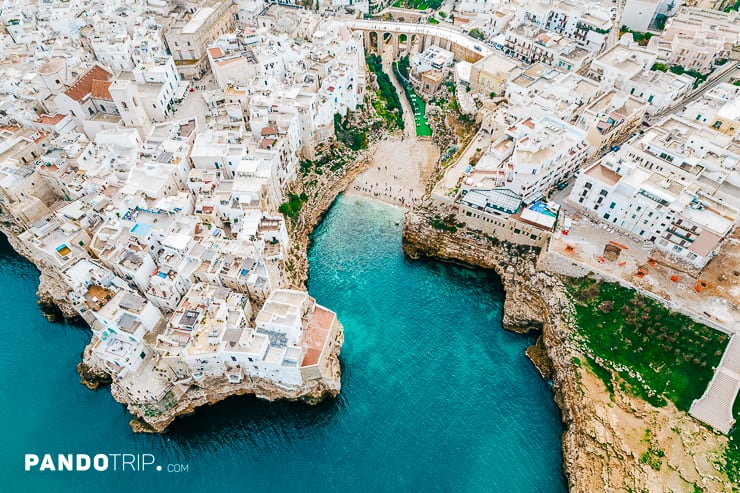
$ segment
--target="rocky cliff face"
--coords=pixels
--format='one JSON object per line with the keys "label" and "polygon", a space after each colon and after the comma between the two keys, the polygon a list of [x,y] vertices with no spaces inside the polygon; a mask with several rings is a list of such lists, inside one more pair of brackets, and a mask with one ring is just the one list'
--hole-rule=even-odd
{"label": "rocky cliff face", "polygon": [[125,405],[134,418],[130,422],[132,429],[137,432],[162,433],[179,416],[192,414],[201,406],[214,404],[231,396],[242,395],[252,395],[270,401],[282,400],[301,401],[311,404],[316,404],[328,397],[337,397],[341,388],[341,370],[339,356],[344,339],[343,328],[340,324],[328,358],[329,372],[323,378],[309,381],[299,387],[285,386],[264,378],[246,377],[240,384],[229,383],[226,378],[207,378],[197,382],[192,382],[185,386],[175,386],[166,397],[156,404],[142,404],[132,401],[128,394],[116,380],[111,381],[108,373],[87,347],[83,355],[83,362],[77,367],[82,383],[92,389],[96,389],[101,385],[111,382],[111,393],[116,400]]}
{"label": "rocky cliff face", "polygon": [[[492,269],[500,276],[506,293],[503,327],[519,332],[540,331],[538,342],[526,351],[544,377],[552,379],[554,398],[560,409],[565,429],[563,436],[563,452],[564,468],[571,492],[622,491],[694,491],[695,486],[708,491],[732,491],[732,487],[714,465],[720,458],[727,439],[713,433],[674,407],[655,408],[643,401],[627,395],[616,386],[611,395],[600,379],[579,363],[583,358],[571,338],[576,328],[568,295],[558,277],[536,270],[537,252],[498,243],[490,238],[464,229],[452,232],[435,229],[429,219],[443,212],[430,207],[407,212],[404,223],[403,249],[411,258],[426,256]],[[660,465],[651,466],[645,455],[660,448],[663,455]]]}
{"label": "rocky cliff face", "polygon": [[39,287],[37,291],[38,303],[42,311],[49,321],[53,322],[63,318],[73,321],[79,321],[79,316],[67,297],[68,289],[61,280],[55,267],[48,265],[43,261],[32,254],[17,237],[18,231],[11,225],[5,224],[0,227],[0,231],[4,234],[15,251],[26,258],[36,266],[40,273]]}

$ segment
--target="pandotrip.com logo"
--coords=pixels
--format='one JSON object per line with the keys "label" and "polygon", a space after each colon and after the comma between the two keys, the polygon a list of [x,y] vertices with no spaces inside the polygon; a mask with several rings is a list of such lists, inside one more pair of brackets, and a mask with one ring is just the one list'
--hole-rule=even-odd
{"label": "pandotrip.com logo", "polygon": [[189,464],[179,463],[163,463],[156,458],[154,454],[145,453],[141,454],[124,453],[72,454],[39,454],[27,453],[24,458],[24,470],[28,472],[150,472],[189,473]]}

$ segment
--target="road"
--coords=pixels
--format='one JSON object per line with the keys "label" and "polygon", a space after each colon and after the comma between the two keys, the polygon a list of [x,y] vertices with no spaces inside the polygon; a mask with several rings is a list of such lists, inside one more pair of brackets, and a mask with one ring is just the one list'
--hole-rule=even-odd
{"label": "road", "polygon": [[486,57],[494,52],[493,48],[457,30],[447,26],[422,24],[399,22],[392,22],[373,20],[361,20],[347,20],[346,24],[351,29],[380,32],[428,35],[435,36],[445,40],[448,40],[471,51],[479,53],[482,57]]}

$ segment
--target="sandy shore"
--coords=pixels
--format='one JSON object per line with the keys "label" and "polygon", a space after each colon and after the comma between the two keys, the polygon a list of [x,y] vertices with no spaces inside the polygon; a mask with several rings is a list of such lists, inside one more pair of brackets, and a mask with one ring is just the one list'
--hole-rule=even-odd
{"label": "sandy shore", "polygon": [[346,194],[364,196],[380,200],[395,205],[409,207],[420,200],[424,192],[425,186],[439,158],[439,150],[431,141],[421,140],[414,138],[397,138],[393,140],[389,139],[379,144],[373,158],[373,163],[368,170],[358,176],[346,189]]}

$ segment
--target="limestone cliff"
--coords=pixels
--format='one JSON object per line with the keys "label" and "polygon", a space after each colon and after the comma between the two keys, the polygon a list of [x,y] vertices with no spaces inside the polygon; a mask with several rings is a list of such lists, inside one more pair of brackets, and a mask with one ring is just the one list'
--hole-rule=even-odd
{"label": "limestone cliff", "polygon": [[15,251],[33,263],[40,272],[39,287],[37,291],[38,303],[45,316],[52,322],[59,320],[60,316],[71,321],[78,321],[80,317],[67,297],[68,289],[63,282],[57,269],[32,254],[17,237],[18,233],[10,223],[0,226],[0,231],[7,237],[8,241]]}
{"label": "limestone cliff", "polygon": [[[564,468],[571,492],[622,491],[694,491],[695,487],[707,491],[732,491],[732,485],[717,471],[716,464],[726,443],[726,438],[713,433],[674,407],[656,408],[641,400],[627,395],[617,387],[611,395],[599,379],[584,365],[575,364],[584,358],[571,339],[576,328],[568,295],[559,279],[551,274],[536,270],[537,252],[527,248],[517,248],[465,229],[436,229],[431,219],[441,211],[428,207],[407,212],[404,223],[403,249],[411,258],[426,256],[492,269],[500,276],[506,293],[504,327],[519,332],[542,331],[537,343],[527,352],[545,378],[552,378],[554,397],[560,409],[565,429],[563,436],[563,454]],[[644,453],[657,443],[666,456],[657,470],[644,460]]]}
{"label": "limestone cliff", "polygon": [[[199,406],[215,404],[231,396],[242,395],[252,395],[269,401],[284,400],[301,401],[311,404],[316,404],[327,397],[337,397],[341,388],[341,370],[339,356],[344,338],[342,325],[337,322],[339,326],[336,337],[331,343],[331,351],[328,357],[328,372],[322,378],[308,381],[303,386],[284,386],[270,380],[248,376],[240,383],[230,383],[225,377],[217,378],[205,378],[199,382],[192,381],[184,385],[175,385],[162,400],[156,403],[138,403],[133,401],[129,395],[115,379],[111,384],[111,393],[117,401],[127,406],[128,411],[134,416],[130,424],[135,432],[163,433],[177,417],[194,413]],[[91,388],[97,388],[105,379],[106,371],[101,369],[100,364],[87,347],[83,355],[83,361],[78,367],[82,383]]]}

